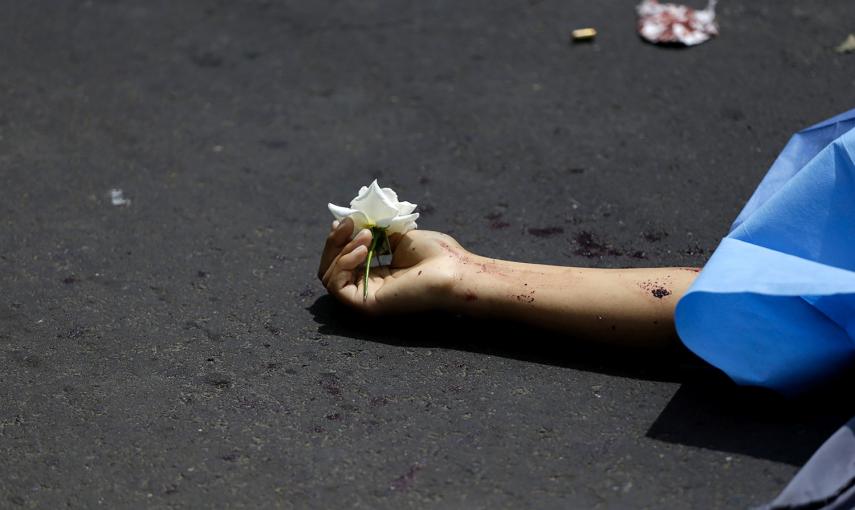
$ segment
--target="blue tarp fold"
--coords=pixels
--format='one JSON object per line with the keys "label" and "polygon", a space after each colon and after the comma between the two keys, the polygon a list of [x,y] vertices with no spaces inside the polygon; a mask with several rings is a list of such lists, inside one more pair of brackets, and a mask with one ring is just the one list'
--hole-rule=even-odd
{"label": "blue tarp fold", "polygon": [[744,208],[692,287],[678,304],[675,318],[678,334],[687,347],[741,384],[768,387],[790,395],[801,393],[855,365],[855,129],[855,109],[794,134]]}

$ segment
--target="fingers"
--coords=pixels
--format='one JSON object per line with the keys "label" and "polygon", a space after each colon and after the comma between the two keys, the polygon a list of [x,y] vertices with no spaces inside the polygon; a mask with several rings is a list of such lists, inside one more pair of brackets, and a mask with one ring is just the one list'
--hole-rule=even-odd
{"label": "fingers", "polygon": [[362,263],[367,258],[368,248],[366,245],[359,245],[351,252],[339,258],[336,268],[342,271],[352,271]]}
{"label": "fingers", "polygon": [[332,263],[339,254],[350,238],[353,230],[353,222],[349,217],[341,221],[334,221],[332,225],[332,229],[327,238],[321,258],[317,276],[322,279]]}
{"label": "fingers", "polygon": [[358,233],[356,237],[352,240],[342,249],[336,255],[325,272],[321,277],[323,283],[329,290],[329,283],[331,278],[335,273],[340,271],[338,266],[341,258],[353,252],[358,246],[364,246],[367,254],[367,245],[371,242],[372,238],[371,232],[367,229],[364,229]]}
{"label": "fingers", "polygon": [[326,286],[330,292],[337,292],[349,285],[354,285],[353,276],[354,270],[362,264],[367,259],[368,247],[364,245],[359,245],[354,250],[339,258],[331,275]]}

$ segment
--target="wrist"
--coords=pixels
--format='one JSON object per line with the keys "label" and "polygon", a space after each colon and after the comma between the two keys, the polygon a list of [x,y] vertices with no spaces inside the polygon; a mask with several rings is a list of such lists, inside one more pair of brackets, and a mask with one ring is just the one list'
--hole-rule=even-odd
{"label": "wrist", "polygon": [[501,282],[499,278],[502,274],[501,261],[468,253],[464,256],[459,258],[454,277],[449,288],[447,300],[451,311],[479,315],[491,309],[490,303],[495,299]]}

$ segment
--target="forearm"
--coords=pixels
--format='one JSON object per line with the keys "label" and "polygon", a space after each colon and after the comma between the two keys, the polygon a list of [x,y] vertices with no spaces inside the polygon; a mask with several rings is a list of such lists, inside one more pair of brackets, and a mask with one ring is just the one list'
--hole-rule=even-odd
{"label": "forearm", "polygon": [[677,339],[674,324],[674,310],[677,302],[697,276],[697,268],[602,269],[565,267],[519,263],[474,256],[463,257],[450,301],[454,309],[475,316],[509,318],[595,340],[654,347],[672,345]]}

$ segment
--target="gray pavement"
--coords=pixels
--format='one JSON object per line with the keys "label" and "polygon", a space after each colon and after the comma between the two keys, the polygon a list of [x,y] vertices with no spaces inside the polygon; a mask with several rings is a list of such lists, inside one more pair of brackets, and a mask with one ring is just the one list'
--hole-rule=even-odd
{"label": "gray pavement", "polygon": [[[635,34],[634,1],[529,0],[395,1],[35,0],[1,2],[0,39],[0,508],[140,508],[744,508],[772,498],[812,451],[851,411],[816,402],[795,404],[733,388],[713,370],[687,356],[666,359],[587,348],[578,341],[518,327],[439,316],[367,323],[337,307],[315,280],[316,260],[329,223],[326,202],[344,203],[374,176],[423,208],[421,227],[448,232],[473,252],[525,261],[586,266],[702,265],[792,131],[854,106],[855,56],[832,51],[855,27],[851,1],[721,0],[721,37],[697,48],[682,50],[645,45]],[[596,43],[570,46],[567,32],[586,25],[600,29]],[[120,187],[131,204],[114,207],[108,192]]]}

